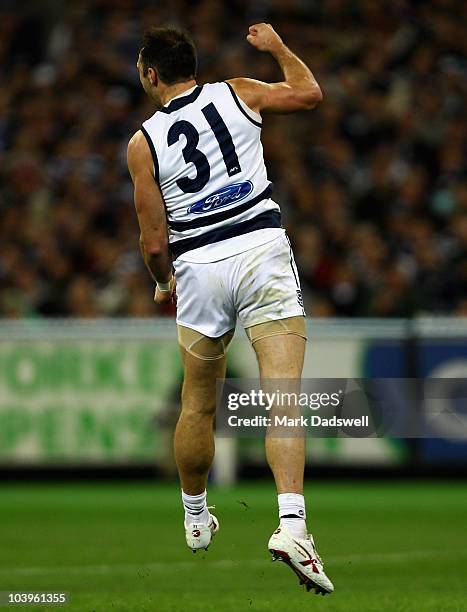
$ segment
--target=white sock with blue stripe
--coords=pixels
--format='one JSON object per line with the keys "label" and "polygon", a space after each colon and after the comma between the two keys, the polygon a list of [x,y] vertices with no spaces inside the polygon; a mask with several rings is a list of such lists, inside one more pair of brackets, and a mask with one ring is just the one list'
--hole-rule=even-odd
{"label": "white sock with blue stripe", "polygon": [[289,531],[294,537],[301,538],[306,538],[307,532],[305,502],[303,495],[294,493],[284,493],[278,495],[278,499],[280,523],[286,526]]}
{"label": "white sock with blue stripe", "polygon": [[185,520],[187,525],[198,524],[209,524],[209,512],[206,503],[207,494],[206,489],[204,492],[197,495],[188,495],[182,489],[182,499],[185,512]]}

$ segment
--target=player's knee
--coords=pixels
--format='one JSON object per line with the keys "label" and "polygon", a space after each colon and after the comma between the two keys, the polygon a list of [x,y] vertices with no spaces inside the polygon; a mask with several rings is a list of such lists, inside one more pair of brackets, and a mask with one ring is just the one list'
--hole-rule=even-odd
{"label": "player's knee", "polygon": [[181,413],[185,419],[188,419],[193,422],[200,421],[206,419],[206,418],[213,419],[216,411],[216,405],[215,401],[211,401],[201,402],[199,404],[195,404],[191,399],[184,401],[182,396],[182,408]]}
{"label": "player's knee", "polygon": [[185,383],[182,390],[181,403],[181,411],[184,417],[194,421],[200,419],[208,417],[214,417],[216,410],[216,394],[207,390],[201,393],[199,389],[194,389],[190,384]]}

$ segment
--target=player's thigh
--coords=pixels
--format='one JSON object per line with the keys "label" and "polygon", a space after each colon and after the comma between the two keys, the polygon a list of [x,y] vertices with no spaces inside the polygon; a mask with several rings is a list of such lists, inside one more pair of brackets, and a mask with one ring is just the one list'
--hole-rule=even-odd
{"label": "player's thigh", "polygon": [[179,340],[184,368],[184,380],[182,394],[182,409],[200,413],[213,413],[215,409],[216,397],[216,380],[225,378],[226,366],[226,356],[228,347],[233,336],[234,329],[217,338],[207,337],[200,333],[182,326],[178,326]]}
{"label": "player's thigh", "polygon": [[226,367],[226,357],[223,357],[218,360],[209,362],[200,360],[187,352],[184,359],[184,368],[185,372],[182,393],[182,410],[200,414],[212,414],[215,412],[216,400],[216,381],[225,377]]}
{"label": "player's thigh", "polygon": [[302,373],[303,367],[306,343],[306,339],[300,335],[289,333],[270,335],[258,339],[253,345],[258,361],[261,378],[265,379],[270,378],[295,379],[300,378]]}
{"label": "player's thigh", "polygon": [[245,253],[242,258],[242,269],[238,277],[239,285],[236,297],[239,318],[256,352],[262,378],[299,378],[302,372],[306,340],[306,322],[298,275],[289,241],[285,234],[273,241]]}

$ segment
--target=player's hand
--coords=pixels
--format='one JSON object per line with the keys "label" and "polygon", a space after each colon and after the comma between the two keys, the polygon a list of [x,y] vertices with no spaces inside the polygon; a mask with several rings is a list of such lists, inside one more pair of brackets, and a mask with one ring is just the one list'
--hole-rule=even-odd
{"label": "player's hand", "polygon": [[249,26],[249,33],[247,36],[247,40],[249,43],[260,51],[269,52],[273,52],[284,44],[282,40],[270,24],[262,23]]}
{"label": "player's hand", "polygon": [[171,282],[170,280],[171,286],[171,291],[162,291],[156,286],[154,297],[154,301],[156,304],[160,304],[175,303],[175,305],[177,301],[176,288],[176,282],[175,277],[172,277]]}

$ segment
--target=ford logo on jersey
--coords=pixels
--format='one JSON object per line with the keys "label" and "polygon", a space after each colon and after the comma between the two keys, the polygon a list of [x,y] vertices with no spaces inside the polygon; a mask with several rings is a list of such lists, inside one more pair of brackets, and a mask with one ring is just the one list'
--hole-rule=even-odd
{"label": "ford logo on jersey", "polygon": [[244,181],[244,182],[232,184],[219,190],[203,199],[191,205],[187,209],[187,213],[203,214],[212,210],[230,205],[239,202],[248,196],[253,190],[253,184],[249,181]]}

